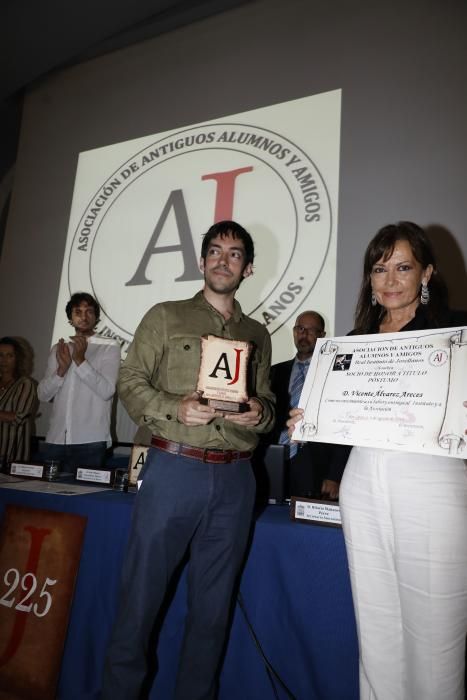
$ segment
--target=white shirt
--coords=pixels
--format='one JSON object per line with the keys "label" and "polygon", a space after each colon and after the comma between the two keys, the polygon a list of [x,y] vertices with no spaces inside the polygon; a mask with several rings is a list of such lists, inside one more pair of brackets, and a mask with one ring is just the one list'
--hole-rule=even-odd
{"label": "white shirt", "polygon": [[38,386],[38,397],[43,402],[53,401],[51,421],[46,437],[46,442],[56,444],[77,444],[106,441],[107,445],[111,446],[110,424],[112,400],[115,393],[120,364],[120,345],[114,340],[94,335],[89,337],[84,361],[78,366],[73,361],[63,378],[57,375],[56,344],[50,351],[46,373]]}

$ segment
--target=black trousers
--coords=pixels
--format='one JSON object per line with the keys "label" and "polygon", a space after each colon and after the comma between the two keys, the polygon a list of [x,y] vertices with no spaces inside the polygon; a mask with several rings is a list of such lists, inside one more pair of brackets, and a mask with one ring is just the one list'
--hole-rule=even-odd
{"label": "black trousers", "polygon": [[319,497],[323,480],[323,469],[316,459],[313,459],[312,450],[308,442],[298,449],[296,454],[287,464],[289,488],[289,496],[315,497]]}

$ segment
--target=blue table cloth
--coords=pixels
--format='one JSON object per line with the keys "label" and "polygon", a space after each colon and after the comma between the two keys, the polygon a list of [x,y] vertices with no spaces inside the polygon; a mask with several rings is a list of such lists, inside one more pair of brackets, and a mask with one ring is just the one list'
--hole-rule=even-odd
{"label": "blue table cloth", "polygon": [[[270,506],[256,518],[247,559],[241,579],[239,590],[250,623],[266,657],[297,700],[358,700],[358,652],[354,618],[343,537],[341,529],[291,522],[287,506]],[[83,496],[64,496],[35,493],[0,488],[0,517],[6,503],[82,514],[88,521],[63,657],[57,697],[61,700],[98,700],[104,656],[118,602],[119,574],[127,540],[135,495],[106,490]],[[242,611],[237,603],[233,611],[232,625],[220,679],[219,700],[265,700],[288,697],[276,680],[276,695]],[[161,627],[156,650],[158,670],[150,696],[151,700],[170,700],[174,686],[178,652],[181,642],[186,605],[186,580],[182,572]]]}

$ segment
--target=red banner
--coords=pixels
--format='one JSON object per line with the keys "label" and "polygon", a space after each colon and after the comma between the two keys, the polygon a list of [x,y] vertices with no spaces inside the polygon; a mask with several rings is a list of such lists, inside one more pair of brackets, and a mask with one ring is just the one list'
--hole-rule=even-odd
{"label": "red banner", "polygon": [[10,505],[6,506],[0,541],[0,698],[11,700],[54,700],[69,615],[87,518],[78,515]]}

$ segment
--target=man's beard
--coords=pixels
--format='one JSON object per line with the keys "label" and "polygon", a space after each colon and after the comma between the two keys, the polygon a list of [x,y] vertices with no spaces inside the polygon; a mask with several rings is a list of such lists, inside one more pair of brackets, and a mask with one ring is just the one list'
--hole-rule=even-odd
{"label": "man's beard", "polygon": [[204,278],[205,280],[205,285],[212,291],[219,294],[228,294],[238,289],[241,280],[236,280],[234,276],[228,275],[218,280],[212,277],[207,277],[205,272]]}

